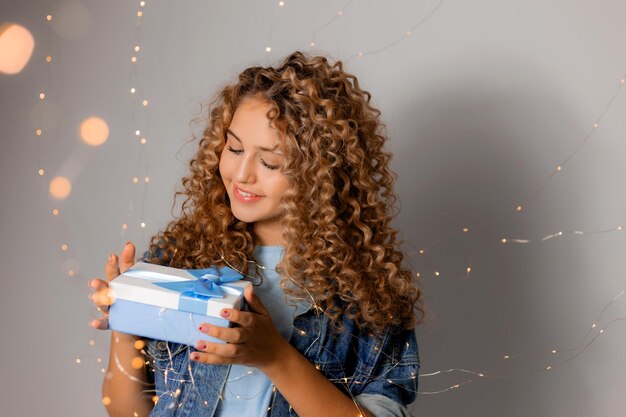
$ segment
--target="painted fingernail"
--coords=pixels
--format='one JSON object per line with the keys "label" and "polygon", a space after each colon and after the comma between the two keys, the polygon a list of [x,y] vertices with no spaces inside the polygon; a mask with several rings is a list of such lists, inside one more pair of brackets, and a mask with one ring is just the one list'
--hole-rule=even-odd
{"label": "painted fingernail", "polygon": [[231,315],[229,310],[222,310],[220,313],[221,316],[224,317],[230,317],[230,315]]}
{"label": "painted fingernail", "polygon": [[204,342],[200,341],[196,343],[196,349],[200,350],[204,350],[206,348],[206,344]]}
{"label": "painted fingernail", "polygon": [[198,329],[199,329],[199,331],[207,333],[209,329],[209,326],[207,325],[200,325]]}
{"label": "painted fingernail", "polygon": [[192,353],[190,356],[191,359],[194,360],[198,360],[200,358],[199,354],[195,353]]}

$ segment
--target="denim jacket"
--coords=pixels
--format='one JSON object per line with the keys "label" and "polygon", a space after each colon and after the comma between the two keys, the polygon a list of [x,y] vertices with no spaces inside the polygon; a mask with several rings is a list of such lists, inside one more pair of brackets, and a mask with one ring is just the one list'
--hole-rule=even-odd
{"label": "denim jacket", "polygon": [[[335,333],[327,317],[312,309],[295,318],[290,343],[321,371],[331,381],[343,392],[354,397],[364,394],[383,396],[397,403],[407,405],[414,400],[417,389],[417,377],[420,364],[414,331],[392,333],[390,329],[378,338],[363,334],[352,321],[343,316],[344,331]],[[190,346],[149,339],[146,347],[149,358],[153,363],[156,394],[159,398],[150,416],[213,416],[228,374],[229,365],[211,365],[190,361],[189,354],[196,350]],[[291,417],[297,415],[278,390],[274,390],[267,417]]]}
{"label": "denim jacket", "polygon": [[[415,333],[411,330],[395,331],[389,326],[379,338],[360,330],[354,321],[343,315],[340,324],[342,331],[336,333],[329,318],[315,309],[311,308],[295,316],[290,342],[294,347],[319,369],[321,373],[343,392],[351,397],[378,417],[389,416],[409,416],[405,406],[414,401],[418,387],[419,356]],[[212,365],[191,361],[189,355],[196,350],[194,347],[170,342],[148,339],[145,350],[153,371],[148,371],[148,377],[154,384],[158,400],[150,416],[163,417],[168,416],[187,417],[214,416],[222,392],[226,383],[230,365]],[[278,390],[274,390],[266,415],[261,409],[259,414],[271,417],[290,417],[298,416]]]}

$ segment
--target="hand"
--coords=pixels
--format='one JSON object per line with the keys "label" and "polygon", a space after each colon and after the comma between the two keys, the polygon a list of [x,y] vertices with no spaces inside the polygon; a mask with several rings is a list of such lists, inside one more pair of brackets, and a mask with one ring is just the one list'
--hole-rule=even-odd
{"label": "hand", "polygon": [[240,364],[257,367],[261,370],[274,364],[281,358],[281,352],[285,351],[290,345],[280,334],[274,325],[269,313],[258,297],[254,293],[251,285],[244,290],[244,297],[249,306],[251,311],[247,312],[228,308],[222,310],[221,316],[238,325],[237,327],[227,328],[203,323],[199,328],[200,332],[227,342],[223,344],[200,340],[196,344],[195,348],[200,351],[191,354],[191,359],[200,362],[212,364]]}
{"label": "hand", "polygon": [[[97,329],[104,330],[108,329],[108,315],[109,307],[114,301],[109,293],[109,282],[124,272],[134,264],[135,252],[135,248],[133,242],[128,242],[122,250],[119,261],[116,254],[111,254],[105,266],[105,273],[106,281],[97,278],[90,280],[88,284],[94,290],[89,296],[90,300],[97,306],[99,311],[103,312],[103,317],[91,321],[90,326]],[[118,261],[122,262],[118,266]]]}

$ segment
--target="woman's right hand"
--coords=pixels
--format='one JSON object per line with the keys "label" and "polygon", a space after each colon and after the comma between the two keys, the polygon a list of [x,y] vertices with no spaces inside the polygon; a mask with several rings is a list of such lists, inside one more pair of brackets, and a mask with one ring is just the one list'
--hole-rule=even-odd
{"label": "woman's right hand", "polygon": [[131,242],[127,242],[120,255],[119,260],[117,254],[111,254],[105,266],[105,274],[106,280],[96,279],[90,280],[88,284],[94,291],[89,296],[90,300],[94,303],[103,314],[101,318],[95,319],[90,322],[90,326],[97,329],[104,330],[109,329],[108,320],[108,315],[109,307],[114,301],[109,293],[109,282],[124,272],[134,264],[135,254],[135,245]]}

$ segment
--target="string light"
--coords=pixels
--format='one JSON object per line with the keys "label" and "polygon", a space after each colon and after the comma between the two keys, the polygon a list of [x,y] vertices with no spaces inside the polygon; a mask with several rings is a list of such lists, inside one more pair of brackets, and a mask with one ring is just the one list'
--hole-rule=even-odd
{"label": "string light", "polygon": [[315,40],[318,33],[330,25],[343,15],[345,10],[351,5],[352,1],[353,0],[349,0],[345,6],[341,9],[340,8],[336,14],[329,20],[316,29],[313,34],[309,43],[310,47],[314,47],[315,45]]}
{"label": "string light", "polygon": [[410,28],[406,30],[396,39],[377,49],[367,51],[363,51],[359,52],[354,56],[349,57],[346,61],[348,62],[355,57],[362,57],[366,55],[371,55],[380,53],[389,49],[401,42],[403,40],[408,38],[419,27],[429,20],[439,9],[443,4],[445,0],[440,0],[433,9],[432,9],[421,19]]}

